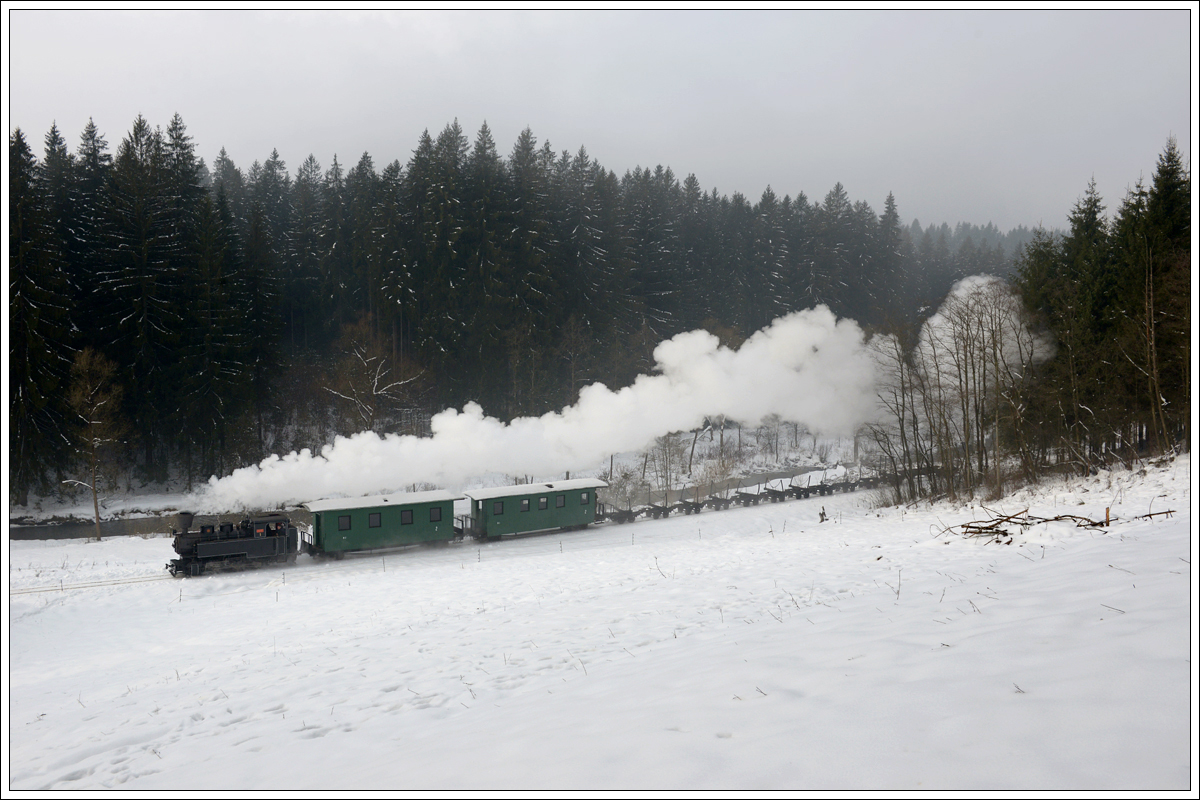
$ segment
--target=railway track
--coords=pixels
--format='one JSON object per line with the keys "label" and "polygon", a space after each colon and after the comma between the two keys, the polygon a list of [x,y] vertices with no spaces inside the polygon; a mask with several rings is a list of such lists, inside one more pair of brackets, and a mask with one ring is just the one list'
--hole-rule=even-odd
{"label": "railway track", "polygon": [[[74,583],[60,581],[57,585],[51,584],[9,589],[10,597],[58,592],[74,591],[90,589],[176,580],[174,576],[164,574]],[[386,562],[387,556],[400,554],[415,548],[401,547],[399,548],[385,548],[356,553],[344,564],[322,564],[319,572],[325,576],[334,571],[355,571],[364,568],[378,560],[381,569],[387,571]],[[793,473],[764,473],[752,476],[768,488],[756,494],[745,496],[756,506],[761,499],[773,502],[789,499],[790,495],[787,490],[771,490],[770,485],[771,480],[779,481],[790,476],[801,475],[804,471]],[[827,491],[831,494],[839,490],[844,492],[853,491],[856,482],[847,481],[836,484],[813,484],[813,494],[817,493],[817,487],[826,490],[818,492],[823,495]],[[307,569],[289,566],[287,572],[292,572],[293,580],[304,581],[314,576],[306,575]],[[664,518],[687,503],[681,500],[674,505],[661,509]],[[578,539],[578,533],[571,536],[575,546],[581,545],[594,547],[598,544],[592,540],[586,544]],[[287,579],[281,574],[278,578],[272,578],[268,586],[285,583]],[[526,536],[518,536],[515,540],[536,539],[544,534],[531,534]],[[630,512],[628,520],[614,518],[608,522],[632,521],[636,514]],[[749,478],[743,478],[729,483],[732,487],[735,481],[740,488]],[[686,513],[698,513],[700,504],[692,503],[696,507]],[[471,551],[488,547],[488,545],[475,544]],[[730,497],[721,508],[726,508],[735,501]],[[159,533],[149,536],[142,534],[143,538],[148,538],[166,535]],[[603,525],[592,530],[606,530],[610,525]],[[552,531],[543,535],[559,535],[560,531]],[[648,533],[643,539],[658,538]],[[240,570],[221,570],[220,572],[234,572]],[[637,537],[641,531],[632,535]],[[742,501],[743,506],[750,504]]]}
{"label": "railway track", "polygon": [[169,575],[152,575],[148,576],[69,584],[61,582],[57,585],[51,585],[10,589],[10,596],[55,592],[64,592],[70,590],[79,590],[111,586],[128,585],[175,579]]}

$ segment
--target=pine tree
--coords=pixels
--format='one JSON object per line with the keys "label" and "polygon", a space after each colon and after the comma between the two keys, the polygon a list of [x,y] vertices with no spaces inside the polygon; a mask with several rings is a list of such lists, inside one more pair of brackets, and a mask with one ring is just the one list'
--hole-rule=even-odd
{"label": "pine tree", "polygon": [[722,304],[716,299],[715,270],[714,260],[717,234],[712,205],[694,174],[688,174],[682,185],[679,228],[681,257],[681,270],[684,276],[684,283],[682,287],[688,296],[687,304],[692,310],[691,316],[683,322],[687,328],[703,327],[705,321],[714,317],[714,312]]}
{"label": "pine tree", "polygon": [[172,387],[182,320],[178,300],[187,250],[180,234],[180,209],[172,192],[167,151],[161,131],[153,130],[140,115],[118,149],[103,205],[102,266],[98,275],[98,288],[103,298],[101,314],[110,337],[106,352],[127,378],[125,399],[127,416],[134,421],[134,434],[146,476],[156,481],[166,478],[170,446],[174,439],[169,421],[176,416],[177,400]]}
{"label": "pine tree", "polygon": [[279,345],[280,335],[278,276],[279,270],[267,213],[259,201],[252,200],[249,208],[248,231],[245,240],[243,260],[238,281],[232,292],[242,299],[238,349],[241,356],[241,373],[249,391],[249,405],[253,413],[255,433],[255,459],[262,458],[269,452],[269,418],[278,407],[279,399],[273,389],[280,363]]}
{"label": "pine tree", "polygon": [[324,179],[319,163],[311,153],[298,169],[292,188],[293,234],[289,240],[286,258],[285,284],[282,288],[289,337],[287,344],[290,351],[305,350],[323,343],[320,338],[322,306],[320,300],[322,215],[324,204]]}
{"label": "pine tree", "polygon": [[66,459],[66,412],[63,398],[70,362],[69,295],[63,268],[62,251],[54,231],[49,202],[42,191],[37,162],[19,127],[9,138],[9,355],[10,495],[17,505],[26,505],[30,492],[48,490],[47,473],[63,469]]}
{"label": "pine tree", "polygon": [[[185,310],[184,339],[180,347],[181,360],[190,366],[179,379],[178,389],[184,400],[180,425],[184,435],[184,453],[190,482],[196,466],[201,477],[224,472],[232,426],[245,407],[252,376],[246,368],[247,346],[239,291],[242,287],[242,271],[235,224],[222,188],[215,199],[206,196],[201,199],[196,212],[196,258],[189,278],[191,299]],[[199,449],[199,453],[192,454],[193,445]]]}
{"label": "pine tree", "polygon": [[720,322],[743,333],[754,330],[755,312],[754,284],[751,276],[754,269],[753,207],[740,192],[736,192],[729,198],[723,198],[714,204],[714,214],[718,221],[718,247],[713,278],[715,282],[714,290],[717,297],[722,298],[727,310],[714,315]]}
{"label": "pine tree", "polygon": [[[1164,424],[1168,429],[1166,444],[1170,446],[1187,441],[1191,403],[1190,298],[1191,294],[1190,221],[1190,175],[1184,166],[1176,141],[1172,135],[1159,159],[1152,180],[1147,203],[1147,219],[1157,246],[1152,244],[1148,259],[1145,295],[1148,315],[1153,321],[1153,349],[1156,362],[1151,365],[1157,372],[1158,405]],[[1159,253],[1155,265],[1154,249]]]}
{"label": "pine tree", "polygon": [[878,237],[873,258],[876,265],[877,285],[876,320],[898,320],[902,318],[901,310],[904,306],[902,295],[905,280],[912,267],[904,251],[904,237],[896,202],[890,191],[885,201],[885,208],[878,221]]}
{"label": "pine tree", "polygon": [[807,305],[825,304],[840,316],[851,315],[850,283],[856,279],[852,254],[854,221],[854,209],[840,181],[830,191],[815,211],[814,251],[809,273],[804,278]]}
{"label": "pine tree", "polygon": [[1190,291],[1190,182],[1173,138],[1160,157],[1149,190],[1140,182],[1127,194],[1113,226],[1116,295],[1120,297],[1119,314],[1123,323],[1121,349],[1127,362],[1136,368],[1131,395],[1143,412],[1156,449],[1169,447],[1185,435],[1190,397],[1189,295]]}
{"label": "pine tree", "polygon": [[64,271],[72,292],[76,290],[75,279],[82,271],[79,252],[83,243],[77,234],[80,228],[78,191],[75,160],[55,124],[45,137],[45,155],[39,171],[39,180],[47,205],[47,220],[51,227],[53,236],[60,248]]}
{"label": "pine tree", "polygon": [[373,160],[365,151],[356,166],[347,173],[345,183],[349,232],[349,276],[354,309],[357,315],[373,317],[378,285],[382,277],[379,271],[380,256],[374,230],[376,208],[379,192],[379,180],[374,168]]}
{"label": "pine tree", "polygon": [[680,264],[682,260],[676,222],[681,189],[671,170],[660,165],[653,170],[637,168],[622,179],[623,207],[623,226],[629,241],[628,256],[633,263],[632,290],[641,306],[646,324],[660,339],[672,335],[680,329],[679,320],[682,308]]}
{"label": "pine tree", "polygon": [[90,118],[84,130],[76,153],[75,230],[76,237],[69,266],[69,279],[73,286],[74,321],[80,332],[79,337],[81,344],[101,349],[107,345],[107,336],[102,329],[102,297],[97,290],[97,278],[103,267],[104,203],[113,162],[106,140]]}
{"label": "pine tree", "polygon": [[504,333],[514,310],[509,253],[504,247],[511,217],[508,179],[489,128],[485,121],[479,131],[463,169],[461,194],[462,232],[457,245],[462,264],[460,297],[457,306],[464,320],[463,365],[468,378],[466,392],[493,408],[502,403],[501,385],[492,379],[487,366],[504,363]]}
{"label": "pine tree", "polygon": [[538,391],[543,380],[542,363],[543,345],[551,330],[547,322],[559,292],[550,258],[556,247],[553,231],[553,221],[549,202],[551,187],[550,177],[553,161],[547,159],[547,147],[538,150],[536,138],[527,127],[519,135],[508,161],[511,211],[513,223],[504,245],[511,268],[508,275],[507,297],[511,297],[513,312],[511,322],[505,333],[505,349],[507,353],[509,389],[506,395],[507,413],[512,416],[533,412],[536,407]]}
{"label": "pine tree", "polygon": [[378,339],[390,341],[391,361],[393,368],[405,361],[406,353],[401,331],[403,319],[401,306],[391,299],[391,293],[387,290],[388,278],[402,268],[405,258],[407,240],[406,235],[404,205],[403,168],[398,160],[394,160],[381,173],[379,181],[379,198],[376,205],[372,226],[377,242],[377,264],[373,267],[377,276],[371,288],[375,295],[373,306],[375,310]]}
{"label": "pine tree", "polygon": [[335,154],[331,165],[324,177],[322,219],[319,240],[320,268],[319,315],[325,328],[322,337],[325,341],[331,341],[337,337],[341,327],[352,319],[354,308],[352,300],[353,283],[350,271],[350,234],[344,173]]}
{"label": "pine tree", "polygon": [[241,171],[228,155],[224,147],[222,147],[213,166],[210,191],[214,197],[220,192],[225,195],[227,203],[234,218],[240,225],[244,224],[246,192],[245,179]]}
{"label": "pine tree", "polygon": [[794,271],[790,267],[792,260],[785,231],[785,218],[782,206],[772,189],[768,185],[754,210],[755,220],[753,229],[754,255],[751,262],[753,268],[751,287],[753,314],[748,320],[747,331],[756,331],[765,327],[773,320],[787,312],[786,277]]}

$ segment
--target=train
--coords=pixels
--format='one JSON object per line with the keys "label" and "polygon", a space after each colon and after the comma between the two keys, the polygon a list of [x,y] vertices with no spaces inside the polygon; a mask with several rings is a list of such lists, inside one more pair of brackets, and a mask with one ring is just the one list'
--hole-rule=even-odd
{"label": "train", "polygon": [[[628,523],[641,514],[658,520],[673,513],[698,514],[703,508],[726,509],[732,504],[757,505],[760,501],[777,502],[877,485],[877,479],[844,480],[837,483],[773,488],[768,486],[756,494],[724,487],[702,499],[697,492],[690,501],[682,492],[675,502],[648,503],[635,510],[617,508],[599,501],[598,491],[609,486],[603,479],[587,478],[465,490],[459,494],[440,490],[314,501],[301,505],[311,516],[312,524],[300,529],[285,515],[276,513],[247,517],[237,524],[202,525],[192,532],[193,514],[181,511],[178,518],[181,531],[173,531],[176,558],[166,565],[172,576],[196,577],[209,570],[294,562],[300,552],[317,559],[342,559],[348,554],[417,544],[444,543],[469,538],[493,542],[507,535],[578,529],[600,522]],[[468,514],[454,516],[455,501],[469,501]]]}

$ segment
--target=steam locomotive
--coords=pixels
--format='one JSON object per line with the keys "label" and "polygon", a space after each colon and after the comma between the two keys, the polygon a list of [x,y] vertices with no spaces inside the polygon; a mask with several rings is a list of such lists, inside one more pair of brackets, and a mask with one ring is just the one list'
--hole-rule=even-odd
{"label": "steam locomotive", "polygon": [[195,515],[182,511],[177,518],[183,532],[174,532],[173,548],[180,557],[169,562],[167,566],[172,575],[198,576],[211,566],[231,567],[274,562],[294,562],[297,555],[298,531],[286,516],[273,514],[247,518],[237,524],[201,525],[194,533],[190,530]]}

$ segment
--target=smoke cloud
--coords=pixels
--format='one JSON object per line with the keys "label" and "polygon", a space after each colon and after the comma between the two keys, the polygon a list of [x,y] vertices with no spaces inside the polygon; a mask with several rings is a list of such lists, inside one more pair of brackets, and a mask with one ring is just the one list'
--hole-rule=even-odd
{"label": "smoke cloud", "polygon": [[747,340],[736,352],[720,345],[716,337],[705,331],[685,332],[659,344],[654,353],[658,374],[641,376],[630,386],[614,392],[598,382],[583,389],[576,405],[538,417],[517,418],[508,424],[485,415],[476,403],[444,411],[431,418],[432,438],[366,433],[338,438],[316,455],[307,450],[269,458],[219,479],[215,477],[189,500],[198,512],[213,513],[269,508],[339,496],[359,496],[398,491],[415,483],[432,483],[451,489],[461,488],[473,477],[489,473],[545,475],[596,468],[612,454],[643,449],[658,436],[699,426],[708,418],[720,416],[752,425],[771,415],[832,435],[848,434],[869,417],[874,404],[874,370],[860,327],[852,320],[838,320],[825,306],[783,316]]}

